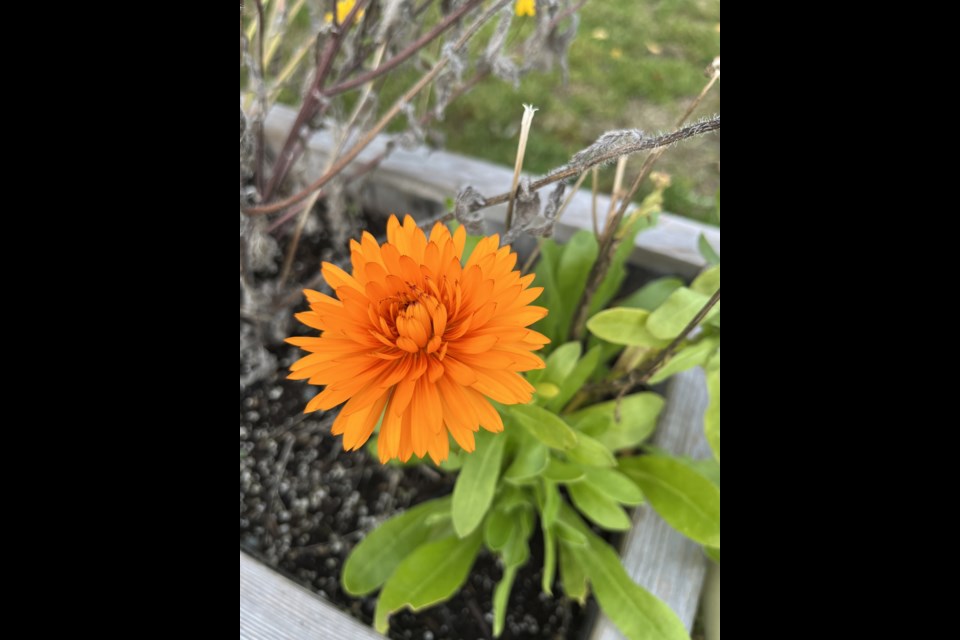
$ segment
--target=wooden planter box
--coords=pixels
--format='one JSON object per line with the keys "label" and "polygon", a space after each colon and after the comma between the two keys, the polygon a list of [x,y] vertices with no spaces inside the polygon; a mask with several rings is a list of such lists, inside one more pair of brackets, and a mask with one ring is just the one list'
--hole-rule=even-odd
{"label": "wooden planter box", "polygon": [[[469,184],[487,197],[504,191],[512,183],[512,169],[448,152],[419,149],[410,151],[397,148],[368,179],[359,194],[366,206],[374,210],[401,214],[410,211],[443,212],[443,203]],[[240,638],[382,638],[377,632],[240,551]],[[667,603],[690,630],[696,613],[708,564],[699,546],[673,530],[648,505],[635,508],[632,529],[625,535],[621,551],[624,565],[630,577]],[[705,264],[697,248],[701,232],[719,251],[720,229],[662,213],[658,227],[639,234],[630,262],[651,271],[692,278]],[[703,372],[697,369],[672,376],[666,392],[666,405],[652,443],[674,454],[700,459],[712,456],[703,434],[703,417],[708,401]],[[556,228],[555,237],[562,243],[579,229],[591,229],[591,193],[583,191],[576,195]],[[279,106],[270,113],[265,125],[268,144],[278,148],[293,122],[296,113]],[[312,176],[322,168],[332,145],[329,135],[321,132],[311,138],[306,159]],[[614,625],[601,615],[588,637],[592,640],[623,638]],[[506,207],[500,206],[484,210],[491,232],[501,228]],[[382,152],[388,140],[384,137],[374,142],[357,160],[362,163]],[[609,198],[599,197],[599,210],[607,211]]]}

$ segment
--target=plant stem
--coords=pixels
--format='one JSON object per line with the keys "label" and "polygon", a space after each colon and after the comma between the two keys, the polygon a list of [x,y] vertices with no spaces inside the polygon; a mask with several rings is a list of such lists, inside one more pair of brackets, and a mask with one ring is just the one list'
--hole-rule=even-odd
{"label": "plant stem", "polygon": [[720,289],[718,289],[671,343],[657,354],[656,358],[643,368],[635,370],[623,378],[591,386],[590,390],[594,392],[607,393],[611,391],[618,391],[618,397],[625,395],[629,390],[638,385],[647,383],[666,363],[682,343],[720,301]]}
{"label": "plant stem", "polygon": [[[444,55],[433,68],[412,86],[356,144],[334,164],[332,168],[301,191],[285,199],[275,203],[245,210],[248,215],[263,215],[277,212],[306,199],[315,191],[323,187],[353,161],[400,112],[405,104],[411,100],[445,68],[450,59]],[[454,45],[454,50],[460,50],[492,16],[511,0],[499,0],[482,16],[475,21]]]}
{"label": "plant stem", "polygon": [[456,23],[462,16],[481,3],[483,0],[471,0],[449,15],[429,32],[411,44],[402,51],[384,63],[365,73],[352,79],[341,82],[324,91],[324,96],[331,97],[358,87],[385,74],[400,65]]}
{"label": "plant stem", "polygon": [[[318,115],[328,103],[321,99],[321,91],[332,69],[334,60],[341,47],[343,36],[352,25],[357,14],[367,6],[369,0],[359,0],[345,17],[342,28],[335,28],[320,56],[315,74],[292,127],[285,141],[271,177],[263,194],[264,199],[269,199],[288,173],[299,154],[301,131],[306,124]],[[334,18],[336,18],[336,9],[334,5]]]}
{"label": "plant stem", "polygon": [[[620,147],[613,152],[598,157],[581,167],[565,167],[552,172],[545,177],[531,183],[531,190],[536,190],[555,183],[581,174],[585,170],[614,160],[621,155],[636,153],[669,146],[690,138],[721,130],[721,116],[714,117],[667,134],[649,138]],[[312,191],[325,185],[332,176],[323,176],[303,190],[284,200],[271,204],[245,209],[246,215],[263,215],[275,213],[306,199]],[[486,199],[481,209],[505,203],[509,200],[510,193],[506,192]],[[351,156],[344,166],[356,157]],[[452,213],[444,218],[451,219]]]}
{"label": "plant stem", "polygon": [[[608,220],[601,239],[598,256],[592,268],[576,311],[570,333],[570,340],[581,340],[584,334],[591,300],[604,279],[611,264],[613,254],[620,240],[616,233],[635,195],[652,170],[655,164],[667,149],[661,145],[650,153],[628,192],[624,195],[621,205],[614,216]],[[704,88],[678,121],[677,128],[682,126],[719,78],[719,69],[716,69]],[[719,115],[716,119],[719,126]]]}

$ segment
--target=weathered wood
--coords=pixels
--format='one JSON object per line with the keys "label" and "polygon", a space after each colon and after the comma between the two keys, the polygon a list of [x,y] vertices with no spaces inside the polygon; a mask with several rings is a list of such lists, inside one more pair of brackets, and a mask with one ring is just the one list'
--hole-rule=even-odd
{"label": "weathered wood", "polygon": [[[469,185],[488,197],[509,190],[513,172],[511,168],[450,152],[422,147],[410,150],[397,147],[387,157],[365,185],[361,194],[364,204],[376,210],[401,213],[423,208],[424,204],[431,203],[433,212],[441,211],[444,200],[454,198],[461,189]],[[655,271],[692,277],[705,265],[698,249],[698,238],[703,232],[712,246],[720,251],[720,232],[718,228],[668,214],[662,214],[656,227],[638,235],[633,260],[638,264]],[[591,192],[582,189],[573,199],[556,230],[557,241],[564,242],[575,230],[591,228]],[[280,147],[295,117],[295,113],[287,107],[277,106],[269,114],[265,122],[266,139],[272,148]],[[315,177],[324,168],[332,145],[332,135],[325,130],[313,135],[309,142],[310,153],[306,158],[306,176]],[[386,147],[390,138],[380,135],[355,161],[360,165],[379,155]],[[505,215],[505,204],[483,210],[487,220],[501,222]],[[608,210],[609,198],[603,195],[598,199],[601,216]]]}
{"label": "weathered wood", "polygon": [[384,638],[373,630],[242,552],[240,552],[240,638],[254,640],[348,639],[353,640],[376,640]]}
{"label": "weathered wood", "polygon": [[[625,538],[623,545],[622,563],[633,580],[656,595],[674,610],[689,630],[696,614],[707,565],[707,561],[700,547],[674,530],[647,505],[636,508],[633,526]],[[675,375],[668,385],[666,406],[653,441],[655,445],[674,454],[700,459],[708,458],[712,455],[703,433],[703,415],[709,401],[703,370],[696,369]],[[590,640],[616,640],[624,637],[607,618],[601,617]]]}

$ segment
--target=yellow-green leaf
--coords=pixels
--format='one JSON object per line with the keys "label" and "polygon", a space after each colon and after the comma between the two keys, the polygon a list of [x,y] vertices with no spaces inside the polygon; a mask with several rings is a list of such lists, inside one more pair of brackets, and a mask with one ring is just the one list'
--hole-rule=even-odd
{"label": "yellow-green leaf", "polygon": [[602,311],[591,318],[587,323],[587,327],[595,336],[614,344],[632,346],[641,346],[659,349],[668,345],[670,341],[658,338],[649,331],[646,326],[650,312],[642,309],[619,307]]}
{"label": "yellow-green leaf", "polygon": [[630,529],[631,521],[619,504],[588,484],[582,483],[568,484],[568,489],[574,505],[593,522],[605,529],[615,531],[624,531]]}
{"label": "yellow-green leaf", "polygon": [[514,419],[533,436],[549,447],[562,450],[567,450],[576,446],[578,442],[578,435],[561,418],[554,413],[534,405],[514,405],[509,407],[510,412]]}
{"label": "yellow-green leaf", "polygon": [[662,456],[648,455],[620,460],[620,469],[640,486],[649,504],[677,531],[703,545],[720,548],[720,489],[704,475],[679,460]]}

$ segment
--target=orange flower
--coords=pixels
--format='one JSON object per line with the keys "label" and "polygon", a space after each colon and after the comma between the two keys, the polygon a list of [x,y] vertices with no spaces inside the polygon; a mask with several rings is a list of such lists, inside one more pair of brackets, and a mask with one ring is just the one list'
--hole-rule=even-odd
{"label": "orange flower", "polygon": [[343,434],[343,448],[354,451],[366,442],[383,415],[378,446],[381,463],[396,457],[406,462],[415,453],[422,458],[427,453],[438,463],[449,456],[448,432],[466,452],[475,450],[474,433],[481,426],[491,432],[503,431],[502,420],[487,398],[506,404],[528,403],[534,388],[516,372],[544,368],[543,360],[531,353],[550,341],[545,336],[525,328],[548,314],[546,308],[528,306],[543,290],[529,287],[535,275],[522,276],[514,268],[518,256],[507,247],[500,248],[498,235],[481,239],[465,265],[460,264],[467,234],[461,225],[453,235],[441,223],[434,226],[428,239],[409,215],[402,224],[392,215],[387,226],[387,242],[381,247],[370,233],[364,232],[361,243],[351,239],[352,276],[331,263],[323,263],[322,273],[338,299],[311,290],[304,291],[312,309],[296,316],[301,322],[322,332],[321,337],[295,337],[286,341],[312,353],[293,364],[289,378],[327,387],[309,402],[304,412],[327,410],[346,402],[332,426],[333,435]]}

